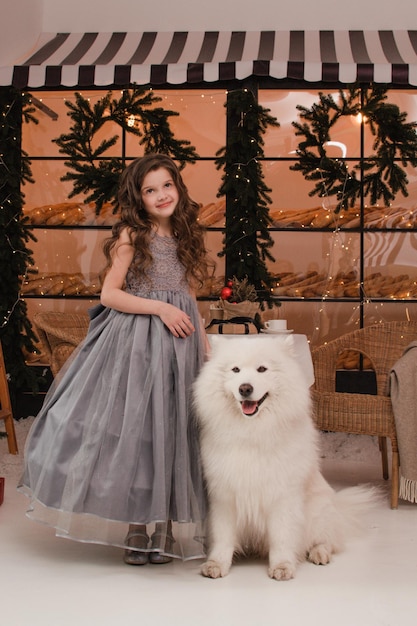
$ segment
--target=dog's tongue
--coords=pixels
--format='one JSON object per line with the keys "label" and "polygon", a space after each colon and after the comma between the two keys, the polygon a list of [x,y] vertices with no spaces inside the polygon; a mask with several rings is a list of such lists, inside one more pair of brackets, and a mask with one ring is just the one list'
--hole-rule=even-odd
{"label": "dog's tongue", "polygon": [[251,415],[255,413],[257,409],[257,404],[259,404],[255,401],[253,401],[246,400],[241,403],[243,413],[246,415]]}

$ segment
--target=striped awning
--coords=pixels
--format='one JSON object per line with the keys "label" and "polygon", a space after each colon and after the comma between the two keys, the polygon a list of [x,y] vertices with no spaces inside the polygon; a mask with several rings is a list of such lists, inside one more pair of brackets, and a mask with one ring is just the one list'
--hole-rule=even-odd
{"label": "striped awning", "polygon": [[417,85],[417,31],[347,31],[278,31],[228,32],[56,33],[43,34],[31,56],[12,67],[0,67],[0,86],[13,85],[18,88],[37,88],[107,86],[125,86],[133,83],[159,85],[165,84],[182,85],[205,82],[226,81],[254,76],[315,82],[340,82],[346,84],[358,81],[405,85]]}

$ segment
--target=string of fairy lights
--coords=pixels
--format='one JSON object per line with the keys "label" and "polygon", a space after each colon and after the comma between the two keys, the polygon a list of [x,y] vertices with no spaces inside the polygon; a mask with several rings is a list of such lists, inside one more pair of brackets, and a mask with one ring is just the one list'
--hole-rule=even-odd
{"label": "string of fairy lights", "polygon": [[[19,220],[18,216],[14,216],[4,225],[4,239],[7,244],[10,248],[13,254],[20,254],[27,259],[31,256],[27,252],[18,249],[14,247],[10,238],[7,233],[7,230],[10,225],[12,221],[18,222]],[[20,291],[17,298],[13,303],[11,307],[6,311],[0,324],[0,329],[5,327],[8,323],[14,311],[21,300],[23,299],[21,291]],[[29,268],[26,264],[26,270],[24,274],[21,279],[21,285],[27,280]],[[9,201],[10,195],[0,204],[0,210],[5,210],[3,205]],[[7,170],[7,165],[0,163],[0,167],[4,165]]]}
{"label": "string of fairy lights", "polygon": [[[372,294],[368,292],[366,277],[362,278],[358,269],[363,251],[359,249],[358,243],[359,241],[357,233],[352,233],[347,229],[342,228],[342,221],[343,211],[335,212],[336,204],[332,202],[323,179],[322,207],[331,214],[335,225],[331,232],[331,239],[325,256],[326,264],[324,270],[326,277],[320,304],[314,316],[313,333],[310,340],[313,344],[330,324],[325,304],[330,301],[334,302],[334,292],[331,287],[342,265],[341,256],[346,255],[348,259],[348,266],[355,274],[358,303],[353,302],[350,316],[346,323],[349,327],[353,326],[359,327],[361,307],[364,317],[373,317],[373,322],[382,323],[386,321],[383,314],[384,302],[380,301],[375,302]],[[350,175],[346,169],[346,175],[342,190],[338,194],[337,203],[343,202],[346,185]],[[339,285],[343,289],[344,285],[343,272],[339,279]],[[410,320],[409,308],[405,307],[406,320]],[[358,207],[357,218],[360,219],[360,211]],[[317,172],[321,175],[321,169],[317,168]],[[392,296],[392,300],[397,299]]]}
{"label": "string of fairy lights", "polygon": [[[23,251],[19,250],[14,247],[7,231],[10,225],[14,221],[17,223],[19,219],[18,215],[14,215],[4,224],[3,231],[4,242],[11,248],[13,254],[21,254],[25,256],[29,256]],[[13,313],[21,299],[21,293],[19,293],[16,300],[5,313],[0,323],[0,329],[5,327],[8,323]],[[0,113],[2,118],[0,124],[2,129],[4,129],[7,118],[16,103],[14,100],[12,103],[6,105],[4,110]],[[0,180],[5,181],[10,171],[3,158],[3,154],[0,154]],[[9,194],[0,200],[0,211],[6,211],[11,205],[11,194]],[[0,191],[5,187],[5,182],[0,186]],[[12,137],[13,141],[16,141],[16,136]],[[26,275],[23,278],[25,281]]]}
{"label": "string of fairy lights", "polygon": [[[317,309],[314,321],[314,333],[320,333],[323,326],[322,316],[326,315],[325,304],[333,297],[330,287],[335,276],[335,268],[343,256],[348,257],[350,268],[357,268],[360,261],[360,253],[357,249],[357,235],[343,229],[334,214],[334,209],[323,180],[322,208],[331,213],[334,220],[334,226],[331,232],[331,238],[325,257],[326,284],[324,286],[320,305]],[[185,92],[179,92],[171,91],[158,93],[171,108],[177,106],[180,101],[184,111],[203,101],[212,105],[224,105],[228,92],[222,90],[217,92],[203,93],[199,94],[192,90]],[[367,294],[366,282],[358,279],[358,293],[361,297],[359,302],[352,302],[351,319],[355,325],[359,323],[358,310],[362,307],[371,305],[373,301],[372,295]],[[14,215],[5,226],[4,242],[11,248],[13,254],[21,254],[29,258],[29,254],[21,250],[14,248],[6,230],[13,220],[17,221],[20,217]],[[0,323],[0,328],[4,328],[8,323],[15,309],[22,297],[20,292],[15,302],[9,307]],[[241,176],[245,169],[252,161],[256,161],[256,157],[245,163],[234,163],[237,170],[236,176]],[[65,102],[68,98],[64,96],[47,97],[52,111],[55,101]],[[10,203],[10,195],[0,201],[0,210],[4,210],[6,205]],[[0,153],[0,179],[2,168],[7,168],[2,155]],[[383,302],[377,302],[381,322]],[[344,190],[350,173],[346,172],[346,180],[340,195],[343,199]],[[21,280],[22,284],[28,277],[29,266]],[[9,113],[9,109],[13,106],[13,102],[2,114],[5,118]],[[408,308],[405,314],[409,315]],[[243,124],[242,118],[239,123]]]}

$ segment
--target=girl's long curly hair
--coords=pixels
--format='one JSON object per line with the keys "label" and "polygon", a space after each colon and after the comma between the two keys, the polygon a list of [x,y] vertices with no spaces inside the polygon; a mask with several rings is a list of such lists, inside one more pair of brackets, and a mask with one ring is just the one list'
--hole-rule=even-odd
{"label": "girl's long curly hair", "polygon": [[177,251],[178,257],[185,270],[186,277],[191,287],[196,288],[201,287],[208,276],[209,270],[209,263],[204,241],[204,229],[198,222],[199,205],[191,199],[189,195],[178,168],[171,158],[162,154],[148,154],[131,162],[122,173],[119,186],[118,201],[121,211],[121,219],[112,227],[112,236],[105,241],[103,248],[107,263],[104,274],[112,264],[112,251],[123,229],[127,227],[135,253],[133,262],[138,270],[146,274],[152,262],[152,257],[149,246],[155,224],[143,206],[141,190],[145,176],[150,172],[164,167],[170,174],[179,194],[179,200],[171,218],[172,229],[173,235],[177,241]]}

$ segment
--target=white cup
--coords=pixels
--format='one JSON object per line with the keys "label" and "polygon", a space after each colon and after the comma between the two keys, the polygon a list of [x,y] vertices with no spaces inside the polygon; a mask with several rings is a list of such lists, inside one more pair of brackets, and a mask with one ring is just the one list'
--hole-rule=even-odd
{"label": "white cup", "polygon": [[265,325],[266,329],[272,332],[283,331],[287,330],[287,320],[279,319],[273,319],[265,322]]}

